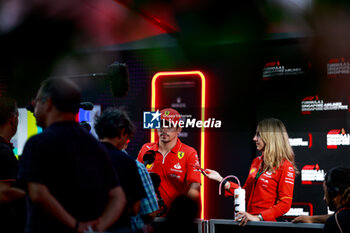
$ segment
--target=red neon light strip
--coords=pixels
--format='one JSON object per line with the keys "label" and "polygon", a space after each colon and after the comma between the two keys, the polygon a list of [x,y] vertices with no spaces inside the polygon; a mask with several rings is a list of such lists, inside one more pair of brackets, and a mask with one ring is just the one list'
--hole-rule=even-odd
{"label": "red neon light strip", "polygon": [[304,202],[294,202],[296,203],[292,203],[292,205],[300,205],[309,206],[310,213],[309,216],[313,216],[313,207],[312,203]]}
{"label": "red neon light strip", "polygon": [[[204,74],[200,71],[175,71],[173,72],[159,72],[154,75],[152,79],[152,86],[151,107],[151,111],[156,111],[155,106],[156,108],[156,100],[157,96],[156,91],[156,81],[158,78],[172,76],[191,76],[195,75],[199,77],[201,80],[202,85],[201,96],[201,119],[204,123],[205,119],[205,99],[206,95],[205,88],[205,78]],[[203,169],[205,166],[205,134],[204,125],[201,130],[201,134],[200,157],[200,165]],[[205,201],[204,197],[205,189],[204,176],[201,176],[201,194],[200,192],[202,202],[201,213],[201,219],[204,219]],[[155,132],[153,128],[151,131],[151,142],[155,142]]]}
{"label": "red neon light strip", "polygon": [[309,144],[308,148],[311,148],[312,146],[313,141],[312,140],[312,134],[310,133],[308,133],[309,139]]}

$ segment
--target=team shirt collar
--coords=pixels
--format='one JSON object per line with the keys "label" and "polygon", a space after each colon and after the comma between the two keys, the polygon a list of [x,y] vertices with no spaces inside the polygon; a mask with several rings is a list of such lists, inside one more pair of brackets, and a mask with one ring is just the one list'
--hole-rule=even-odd
{"label": "team shirt collar", "polygon": [[[168,152],[171,152],[177,154],[178,151],[180,150],[182,143],[178,137],[176,145]],[[158,142],[153,145],[151,149],[152,150],[156,151],[157,153],[159,150],[159,139]]]}

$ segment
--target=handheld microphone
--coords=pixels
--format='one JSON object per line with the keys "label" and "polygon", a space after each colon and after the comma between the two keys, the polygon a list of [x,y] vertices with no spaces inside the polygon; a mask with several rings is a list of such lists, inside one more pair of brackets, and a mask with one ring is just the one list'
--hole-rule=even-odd
{"label": "handheld microphone", "polygon": [[[159,175],[151,172],[152,173],[149,173],[155,190],[158,200],[159,212],[158,210],[157,217],[163,216],[166,213],[168,209],[164,202],[163,198],[161,196],[159,189],[161,181],[161,179]],[[153,152],[155,153],[154,150]]]}
{"label": "handheld microphone", "polygon": [[152,172],[148,174],[150,175],[155,191],[157,192],[159,189],[161,181],[160,176],[157,174]]}
{"label": "handheld microphone", "polygon": [[154,150],[150,150],[146,152],[143,157],[144,165],[145,166],[149,164],[152,164],[155,160],[156,154]]}
{"label": "handheld microphone", "polygon": [[79,123],[81,127],[82,127],[88,131],[90,132],[91,130],[91,126],[88,122],[84,121],[83,121]]}

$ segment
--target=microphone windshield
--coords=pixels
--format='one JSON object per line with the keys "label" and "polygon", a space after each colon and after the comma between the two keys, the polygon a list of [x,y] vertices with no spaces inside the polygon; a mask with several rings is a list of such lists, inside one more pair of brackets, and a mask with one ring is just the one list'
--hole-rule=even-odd
{"label": "microphone windshield", "polygon": [[81,108],[85,110],[93,110],[94,106],[91,102],[81,102],[79,106]]}
{"label": "microphone windshield", "polygon": [[115,62],[109,66],[107,72],[112,92],[113,96],[116,97],[123,97],[127,95],[129,87],[129,74],[128,70],[127,65],[123,63]]}
{"label": "microphone windshield", "polygon": [[148,174],[150,175],[150,176],[155,189],[156,190],[158,190],[159,187],[161,182],[161,179],[159,175],[155,173],[152,172]]}
{"label": "microphone windshield", "polygon": [[84,121],[83,121],[79,123],[80,125],[81,126],[90,132],[91,130],[91,126],[88,122]]}
{"label": "microphone windshield", "polygon": [[148,151],[144,154],[143,159],[145,165],[150,164],[152,164],[154,162],[156,154],[154,150],[150,150]]}

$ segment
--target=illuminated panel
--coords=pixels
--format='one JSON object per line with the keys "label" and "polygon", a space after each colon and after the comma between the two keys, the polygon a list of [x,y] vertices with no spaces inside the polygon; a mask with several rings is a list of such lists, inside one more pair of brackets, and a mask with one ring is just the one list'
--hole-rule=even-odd
{"label": "illuminated panel", "polygon": [[[157,83],[161,78],[170,77],[179,77],[184,78],[189,77],[198,77],[201,81],[201,119],[203,123],[205,120],[205,100],[206,96],[205,87],[205,77],[203,73],[199,71],[183,71],[181,72],[177,71],[172,72],[159,72],[154,75],[152,79],[152,83],[151,106],[151,111],[156,111],[157,103],[157,97],[158,99],[157,92],[158,88]],[[205,168],[205,133],[204,126],[202,126],[200,134],[200,164],[202,168]],[[201,176],[201,197],[202,203],[201,214],[201,218],[204,219],[205,202],[204,195],[205,189],[204,176]],[[151,131],[151,142],[155,142],[155,131],[153,128]]]}
{"label": "illuminated panel", "polygon": [[[27,140],[34,135],[38,134],[42,132],[42,127],[37,126],[35,117],[32,113],[24,108],[18,108],[19,116],[19,120],[16,134],[15,134],[11,140],[14,146],[13,151],[17,158],[23,153],[23,149]],[[101,106],[95,105],[93,110],[89,111],[84,111],[86,110],[80,109],[80,110],[76,117],[76,121],[86,121],[92,126],[91,133],[93,135],[97,138],[97,136],[93,126],[95,117],[95,115],[101,113]]]}
{"label": "illuminated panel", "polygon": [[14,147],[14,152],[17,157],[22,154],[24,146],[27,140],[32,136],[42,131],[41,127],[38,127],[36,124],[35,118],[32,113],[28,111],[24,108],[18,108],[19,116],[19,120],[16,134],[14,136],[11,140],[15,148]]}

